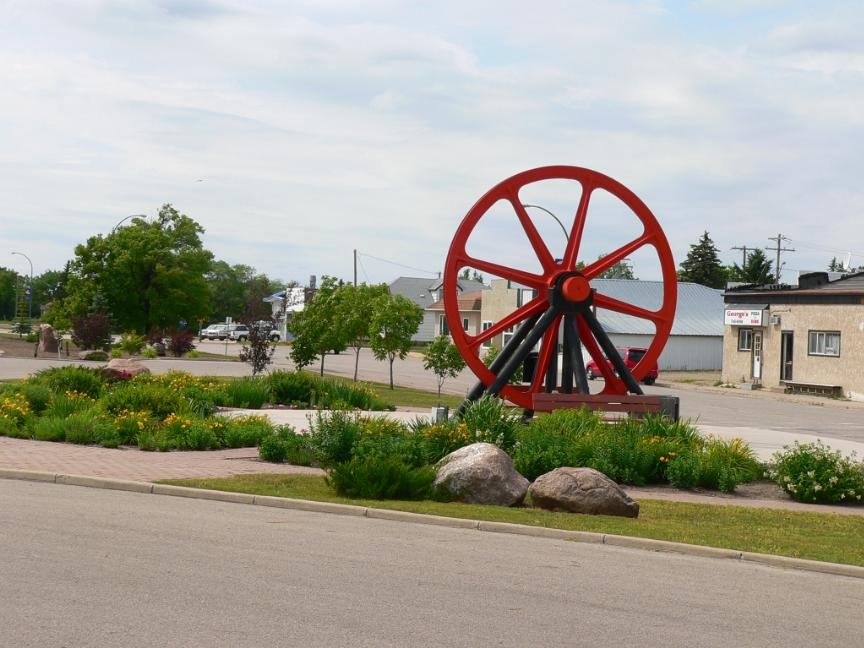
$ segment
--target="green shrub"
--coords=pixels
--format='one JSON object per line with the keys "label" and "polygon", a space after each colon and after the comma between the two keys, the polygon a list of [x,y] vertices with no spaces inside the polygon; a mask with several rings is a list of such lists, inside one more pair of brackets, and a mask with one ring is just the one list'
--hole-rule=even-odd
{"label": "green shrub", "polygon": [[164,450],[178,449],[185,450],[205,450],[218,448],[219,444],[216,433],[204,419],[192,415],[170,414],[163,422],[162,426],[157,432],[156,444],[159,449]]}
{"label": "green shrub", "polygon": [[104,436],[110,441],[117,436],[116,430],[111,423],[92,413],[80,412],[68,416],[65,420],[65,440],[71,443],[87,445],[101,443]]}
{"label": "green shrub", "polygon": [[3,436],[15,438],[30,438],[30,432],[26,425],[19,425],[18,421],[10,417],[4,417],[0,416],[0,436]]}
{"label": "green shrub", "polygon": [[761,478],[764,474],[764,469],[751,449],[739,439],[724,440],[711,438],[706,441],[697,452],[700,466],[699,479],[696,485],[705,488],[716,489],[726,492],[731,492],[738,484]]}
{"label": "green shrub", "polygon": [[429,466],[414,468],[393,457],[368,456],[363,458],[357,457],[346,463],[336,465],[328,472],[327,481],[336,491],[337,495],[358,499],[384,499],[421,500],[430,497],[432,484],[436,475],[434,468]]}
{"label": "green shrub", "polygon": [[123,349],[115,348],[109,352],[110,357],[115,359],[122,358],[124,355]]}
{"label": "green shrub", "polygon": [[287,372],[283,370],[277,370],[269,374],[266,378],[269,385],[272,402],[282,404],[309,404],[312,399],[312,393],[323,391],[323,380],[308,372],[301,371]]}
{"label": "green shrub", "polygon": [[247,409],[260,409],[263,404],[267,403],[270,397],[269,384],[265,378],[261,377],[244,377],[232,380],[227,385],[226,389],[225,404],[229,406]]}
{"label": "green shrub", "polygon": [[125,411],[149,411],[155,418],[162,419],[173,413],[183,412],[189,410],[189,402],[183,398],[182,393],[167,386],[145,380],[139,380],[140,376],[128,382],[119,384],[102,399],[102,403],[107,410],[115,415]]}
{"label": "green shrub", "polygon": [[833,451],[818,440],[816,443],[801,444],[797,442],[791,447],[786,446],[782,452],[775,453],[774,458],[776,466],[770,473],[772,479],[796,501],[821,503],[860,502],[864,497],[864,464],[856,462],[853,458],[846,458],[838,451]]}
{"label": "green shrub", "polygon": [[362,459],[372,457],[397,459],[411,467],[420,467],[428,464],[426,442],[424,435],[413,432],[403,423],[399,421],[380,417],[360,418],[361,433],[355,444],[352,457]]}
{"label": "green shrub", "polygon": [[485,396],[480,399],[469,404],[462,414],[458,417],[457,421],[465,424],[470,432],[474,434],[476,442],[482,442],[493,443],[506,452],[510,452],[514,446],[518,432],[523,425],[520,412],[507,407],[502,399],[492,396]]}
{"label": "green shrub", "polygon": [[44,413],[46,416],[63,418],[78,413],[96,408],[97,401],[86,394],[86,393],[74,391],[67,391],[62,393],[55,393],[51,399]]}
{"label": "green shrub", "polygon": [[130,355],[135,355],[140,353],[146,344],[146,337],[132,332],[123,335],[119,344],[119,348]]}
{"label": "green shrub", "polygon": [[274,463],[284,463],[288,454],[288,443],[279,436],[274,434],[266,437],[262,439],[259,448],[259,456],[261,460]]}
{"label": "green shrub", "polygon": [[186,357],[190,359],[200,358],[202,353],[197,350],[193,349],[186,354]]}
{"label": "green shrub", "polygon": [[23,394],[29,404],[30,408],[33,412],[38,414],[44,412],[50,402],[52,394],[51,390],[45,385],[34,383],[25,382],[14,386],[14,391]]}
{"label": "green shrub", "polygon": [[143,451],[155,451],[157,448],[155,431],[151,430],[142,430],[136,437],[136,442],[139,449]]}
{"label": "green shrub", "polygon": [[74,365],[50,368],[37,372],[30,382],[47,385],[54,393],[63,393],[67,391],[72,391],[86,394],[92,398],[98,398],[102,392],[105,382],[100,369]]}
{"label": "green shrub", "polygon": [[148,359],[153,359],[157,357],[157,351],[152,347],[147,346],[142,352],[143,356]]}
{"label": "green shrub", "polygon": [[310,419],[309,444],[313,449],[320,464],[326,466],[347,462],[351,459],[355,443],[363,433],[359,415],[338,410],[326,413],[316,412],[314,419]]}
{"label": "green shrub", "polygon": [[136,444],[139,435],[146,432],[152,432],[155,425],[150,413],[145,410],[137,411],[127,410],[123,410],[114,416],[113,423],[118,441],[118,444]]}
{"label": "green shrub", "polygon": [[53,442],[65,441],[66,435],[66,418],[46,417],[42,417],[35,420],[32,427],[32,437],[41,441],[55,441]]}
{"label": "green shrub", "polygon": [[412,426],[414,433],[421,436],[424,442],[427,464],[435,464],[445,456],[458,449],[475,441],[474,434],[469,431],[467,425],[451,420],[446,422],[432,425],[426,424],[416,424]]}
{"label": "green shrub", "polygon": [[560,467],[578,465],[574,450],[578,440],[585,435],[594,433],[603,428],[603,423],[600,415],[585,408],[578,409],[562,409],[536,417],[518,431],[517,438],[512,454],[516,470],[532,481],[541,475]]}
{"label": "green shrub", "polygon": [[274,426],[265,416],[243,416],[239,417],[214,417],[209,424],[220,440],[221,446],[233,448],[258,446],[263,439],[273,434]]}
{"label": "green shrub", "polygon": [[322,382],[320,391],[316,394],[315,406],[326,409],[356,409],[368,411],[375,411],[392,410],[396,408],[378,397],[377,392],[369,386],[361,383],[349,383],[337,380],[327,380]]}

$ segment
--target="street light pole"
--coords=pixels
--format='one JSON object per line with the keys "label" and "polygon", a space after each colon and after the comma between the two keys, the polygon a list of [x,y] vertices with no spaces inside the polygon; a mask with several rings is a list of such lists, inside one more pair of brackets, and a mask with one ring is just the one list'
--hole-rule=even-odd
{"label": "street light pole", "polygon": [[28,309],[28,320],[32,318],[32,310],[33,290],[32,286],[33,276],[33,267],[32,260],[25,254],[18,252],[13,252],[10,254],[23,256],[29,262],[30,268],[29,290]]}
{"label": "street light pole", "polygon": [[565,240],[569,240],[569,235],[564,225],[560,219],[553,213],[549,210],[541,206],[532,204],[523,204],[523,207],[528,208],[532,208],[539,209],[543,211],[553,218],[560,226],[565,238]]}
{"label": "street light pole", "polygon": [[112,235],[122,223],[132,218],[138,217],[142,218],[146,218],[146,215],[142,214],[133,214],[123,218],[112,228],[111,233]]}

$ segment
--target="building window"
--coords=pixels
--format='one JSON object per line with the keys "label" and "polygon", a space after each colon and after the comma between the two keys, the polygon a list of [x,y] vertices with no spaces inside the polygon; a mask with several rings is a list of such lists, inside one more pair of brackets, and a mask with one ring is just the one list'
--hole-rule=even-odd
{"label": "building window", "polygon": [[502,347],[506,347],[507,345],[513,337],[515,332],[513,327],[511,326],[503,332],[502,341]]}
{"label": "building window", "polygon": [[752,333],[752,329],[739,329],[738,336],[738,351],[752,351],[752,341],[753,337]]}
{"label": "building window", "polygon": [[[491,321],[483,321],[481,325],[483,333],[492,326],[493,322]],[[488,348],[491,347],[491,340],[487,340],[480,345],[484,348]]]}
{"label": "building window", "polygon": [[808,338],[808,355],[832,356],[836,357],[840,355],[840,332],[834,331],[809,331]]}
{"label": "building window", "polygon": [[463,318],[462,321],[463,325],[463,329],[466,333],[468,331],[469,325],[469,319],[467,318]]}
{"label": "building window", "polygon": [[442,314],[443,315],[439,315],[439,329],[440,333],[438,334],[444,336],[449,335],[449,328],[447,324],[446,316]]}

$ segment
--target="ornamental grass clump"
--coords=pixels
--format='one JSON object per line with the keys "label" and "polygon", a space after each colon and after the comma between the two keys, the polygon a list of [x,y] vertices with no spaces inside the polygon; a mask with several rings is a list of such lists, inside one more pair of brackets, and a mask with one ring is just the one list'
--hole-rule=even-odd
{"label": "ornamental grass clump", "polygon": [[125,383],[120,383],[100,400],[106,410],[113,414],[118,414],[125,410],[134,411],[147,411],[156,419],[164,420],[169,414],[183,412],[189,410],[189,402],[183,397],[182,393],[157,382],[153,382],[148,378],[142,378],[140,375]]}
{"label": "ornamental grass clump", "polygon": [[83,393],[94,399],[99,398],[105,385],[105,380],[100,369],[73,365],[69,366],[49,368],[38,372],[27,381],[31,383],[46,385],[49,389],[56,393],[63,393],[67,391],[73,391]]}
{"label": "ornamental grass clump", "polygon": [[272,433],[261,440],[259,446],[259,455],[262,460],[277,463],[288,463],[293,465],[310,466],[315,462],[315,454],[309,443],[308,437],[303,434],[298,434],[293,427],[286,425],[275,429]]}
{"label": "ornamental grass clump", "polygon": [[424,466],[428,463],[426,445],[426,440],[423,435],[413,432],[406,424],[395,420],[377,417],[361,418],[361,430],[353,449],[353,458],[357,459],[376,458],[391,458],[396,459],[413,468]]}
{"label": "ornamental grass clump", "polygon": [[541,475],[560,467],[577,465],[574,452],[578,439],[603,427],[601,415],[584,408],[558,410],[536,417],[518,431],[517,438],[512,454],[515,469],[531,481]]}
{"label": "ornamental grass clump", "polygon": [[791,447],[785,446],[783,451],[774,454],[775,467],[769,472],[769,476],[796,501],[830,504],[851,502],[856,503],[864,500],[864,463],[855,461],[855,455],[846,458],[838,451],[833,451],[820,441],[814,443],[801,444],[797,442]]}
{"label": "ornamental grass clump", "polygon": [[669,482],[674,486],[681,488],[690,488],[699,487],[730,492],[739,484],[761,478],[765,470],[751,449],[740,439],[725,440],[710,437],[706,439],[699,439],[679,455],[671,453],[660,459],[667,464],[666,474]]}
{"label": "ornamental grass clump", "polygon": [[78,413],[87,411],[95,408],[98,402],[86,393],[73,390],[68,390],[61,393],[55,393],[44,412],[44,416],[62,418]]}
{"label": "ornamental grass clump", "polygon": [[268,382],[264,377],[245,377],[235,379],[227,383],[225,390],[225,404],[232,407],[247,409],[259,409],[270,400],[270,390]]}
{"label": "ornamental grass clump", "polygon": [[9,421],[17,426],[23,425],[32,412],[29,402],[24,394],[17,392],[7,393],[0,396],[0,418]]}
{"label": "ornamental grass clump", "polygon": [[335,490],[338,495],[356,499],[422,500],[430,498],[432,485],[437,474],[432,466],[413,467],[395,457],[367,456],[355,458],[348,462],[334,466],[328,473],[326,480]]}
{"label": "ornamental grass clump", "polygon": [[520,412],[506,406],[503,400],[494,396],[484,396],[468,405],[462,413],[457,417],[457,421],[465,424],[470,432],[474,434],[474,442],[484,442],[494,444],[506,452],[510,452],[514,447],[518,432],[523,426]]}
{"label": "ornamental grass clump", "polygon": [[316,412],[314,417],[310,417],[309,442],[315,453],[318,461],[323,466],[329,466],[350,461],[353,455],[354,447],[362,432],[362,425],[360,417],[354,413],[337,410],[325,413]]}

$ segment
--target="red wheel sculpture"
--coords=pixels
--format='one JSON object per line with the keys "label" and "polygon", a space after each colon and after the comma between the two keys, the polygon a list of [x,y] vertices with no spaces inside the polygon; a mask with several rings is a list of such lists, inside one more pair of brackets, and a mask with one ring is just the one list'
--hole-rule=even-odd
{"label": "red wheel sculpture", "polygon": [[[667,240],[655,217],[644,203],[624,185],[605,175],[585,168],[566,166],[551,166],[525,171],[503,181],[482,196],[466,215],[457,230],[448,253],[443,276],[443,296],[446,319],[454,342],[468,365],[480,381],[468,397],[470,401],[485,393],[499,394],[518,406],[531,410],[534,393],[551,391],[589,393],[581,349],[583,344],[606,379],[602,394],[642,393],[638,383],[658,358],[670,334],[676,306],[677,290],[675,266]],[[533,290],[534,298],[474,336],[464,330],[458,304],[457,277],[463,268],[469,268],[507,279]],[[536,256],[542,271],[534,273],[471,256],[466,249],[466,243],[480,221],[493,205],[502,200],[510,203],[530,243],[527,253]],[[581,183],[582,192],[562,259],[554,259],[521,200],[520,192],[526,185],[561,179]],[[646,245],[654,247],[659,260],[663,282],[663,300],[658,310],[650,310],[615,299],[598,291],[592,283],[597,276]],[[644,226],[642,233],[596,261],[585,259],[581,270],[576,270],[592,193],[601,188],[624,202]],[[594,314],[594,306],[650,321],[655,327],[655,334],[644,357],[632,370],[628,370]],[[488,367],[480,357],[481,345],[513,327],[518,327],[509,343]],[[524,385],[508,384],[510,377],[539,342],[541,346],[531,381]],[[563,339],[561,385],[557,384],[558,339]],[[611,369],[604,356],[613,364]]]}

